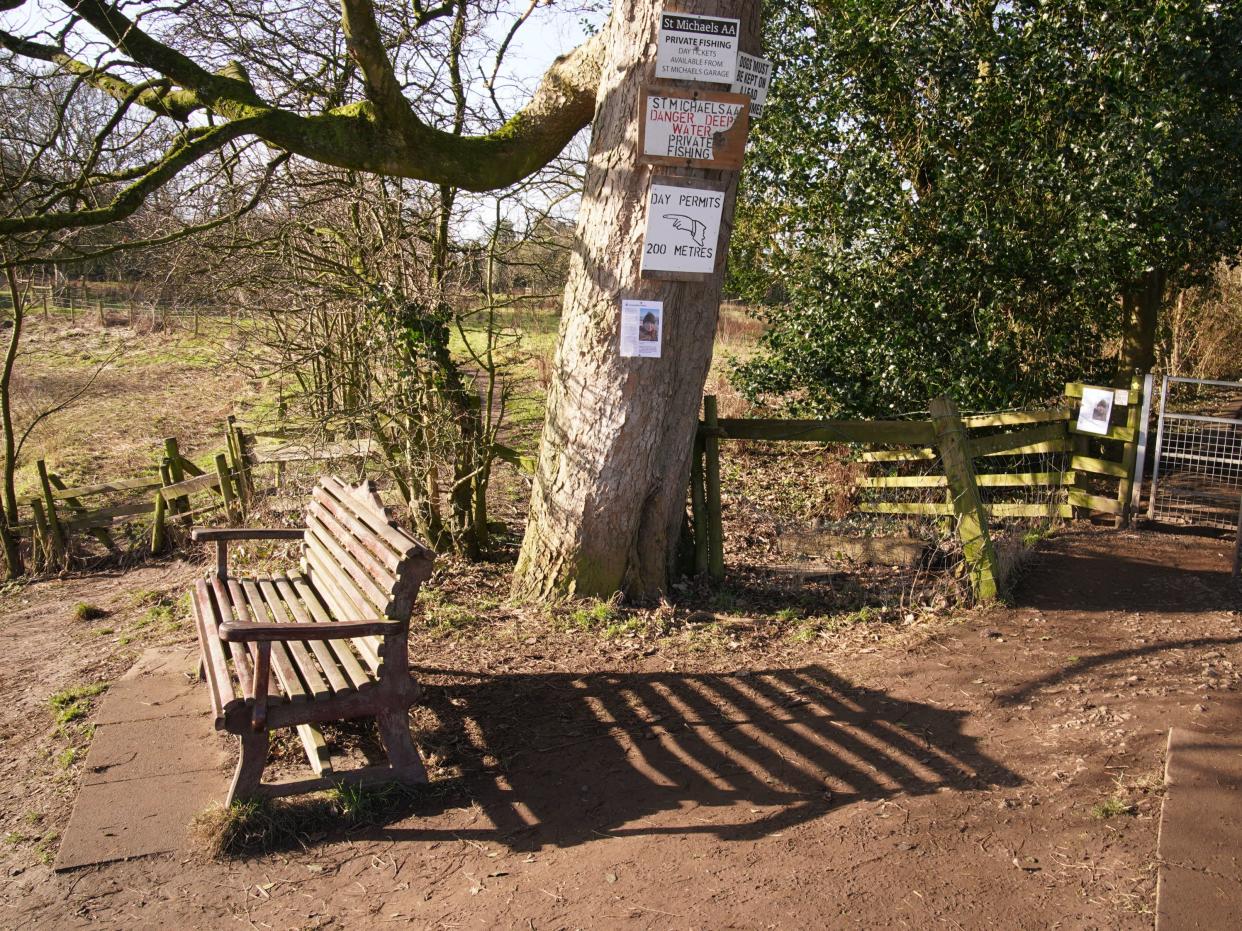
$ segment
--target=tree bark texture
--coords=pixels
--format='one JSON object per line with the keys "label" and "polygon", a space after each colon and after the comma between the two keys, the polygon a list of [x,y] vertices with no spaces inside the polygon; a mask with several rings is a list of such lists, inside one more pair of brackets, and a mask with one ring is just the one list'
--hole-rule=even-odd
{"label": "tree bark texture", "polygon": [[1123,306],[1124,326],[1116,378],[1117,386],[1128,386],[1134,373],[1145,374],[1151,372],[1154,366],[1159,313],[1164,301],[1167,277],[1163,271],[1157,269],[1145,273],[1137,283],[1123,294]]}
{"label": "tree bark texture", "polygon": [[[653,169],[657,179],[671,175],[722,182],[726,189],[716,273],[708,282],[667,282],[640,278],[640,262],[652,168],[638,164],[637,151],[640,93],[653,80],[658,19],[663,4],[652,0],[614,5],[607,31],[575,251],[571,263],[528,524],[513,586],[516,597],[535,599],[567,596],[607,596],[619,590],[634,598],[654,597],[666,590],[687,499],[690,456],[704,383],[710,365],[737,180],[737,171]],[[662,358],[620,357],[620,302],[624,297],[664,301]],[[760,50],[760,0],[685,0],[677,11],[742,19],[741,49],[756,55]],[[668,82],[689,87],[720,89],[690,82]]]}

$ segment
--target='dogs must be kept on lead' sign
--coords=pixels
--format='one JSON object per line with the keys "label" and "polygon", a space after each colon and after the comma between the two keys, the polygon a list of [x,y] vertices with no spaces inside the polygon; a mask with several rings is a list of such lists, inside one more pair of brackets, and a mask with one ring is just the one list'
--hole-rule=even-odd
{"label": "'dogs must be kept on lead' sign", "polygon": [[729,84],[735,81],[739,47],[740,19],[673,13],[663,13],[660,18],[657,41],[656,77]]}

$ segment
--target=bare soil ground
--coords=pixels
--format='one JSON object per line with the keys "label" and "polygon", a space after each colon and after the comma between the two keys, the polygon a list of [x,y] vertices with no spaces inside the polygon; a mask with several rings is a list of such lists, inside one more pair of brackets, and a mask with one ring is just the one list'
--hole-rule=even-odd
{"label": "bare soil ground", "polygon": [[[1168,726],[1236,727],[1242,626],[1229,576],[1230,543],[1202,537],[1084,529],[1043,542],[1018,590],[1015,607],[852,627],[805,641],[763,635],[763,618],[705,621],[677,637],[608,637],[549,619],[498,611],[456,631],[430,625],[414,634],[412,655],[430,694],[413,719],[434,783],[406,800],[394,797],[376,825],[320,825],[298,843],[240,859],[213,861],[194,853],[53,874],[44,862],[68,816],[77,781],[59,759],[90,721],[87,714],[58,728],[47,700],[65,687],[115,677],[126,664],[125,650],[102,649],[101,638],[137,637],[122,647],[187,638],[165,615],[150,617],[161,592],[178,592],[198,569],[184,562],[144,566],[123,576],[80,576],[10,591],[0,603],[0,673],[8,700],[0,708],[0,814],[6,825],[0,919],[4,927],[369,927],[391,919],[419,927],[866,928],[1150,928],[1163,749]],[[74,621],[67,608],[81,599],[113,612],[104,620]],[[452,592],[451,565],[439,582]]]}

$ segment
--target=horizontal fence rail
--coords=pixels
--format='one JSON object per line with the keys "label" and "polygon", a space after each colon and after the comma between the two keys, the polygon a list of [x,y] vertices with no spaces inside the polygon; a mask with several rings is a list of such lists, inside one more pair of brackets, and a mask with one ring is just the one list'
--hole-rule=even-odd
{"label": "horizontal fence rail", "polygon": [[[1048,409],[960,415],[949,399],[934,401],[928,420],[872,421],[718,418],[715,396],[704,397],[704,416],[697,429],[692,460],[690,502],[695,570],[720,581],[724,575],[719,443],[725,441],[836,443],[864,447],[857,457],[870,467],[898,471],[861,477],[855,486],[871,497],[857,505],[862,513],[957,519],[976,597],[984,601],[997,591],[995,556],[988,534],[987,522],[1002,519],[1070,519],[1090,511],[1113,515],[1120,525],[1129,520],[1143,382],[1136,378],[1129,389],[1114,389],[1112,417],[1105,434],[1088,433],[1077,428],[1078,407],[1086,386],[1081,383],[1066,384],[1065,403]],[[942,494],[944,501],[901,500],[919,495]],[[1026,493],[1024,500],[999,500],[995,495]],[[1040,467],[1032,468],[1032,457],[1041,457]],[[911,469],[924,469],[926,474],[905,474]]]}

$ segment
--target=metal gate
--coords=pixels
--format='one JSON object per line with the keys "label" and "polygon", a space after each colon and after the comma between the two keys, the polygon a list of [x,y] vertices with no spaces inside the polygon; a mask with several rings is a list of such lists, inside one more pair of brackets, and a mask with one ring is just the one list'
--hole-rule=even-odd
{"label": "metal gate", "polygon": [[1167,523],[1233,529],[1237,527],[1242,486],[1242,383],[1164,376],[1162,387],[1147,517]]}

